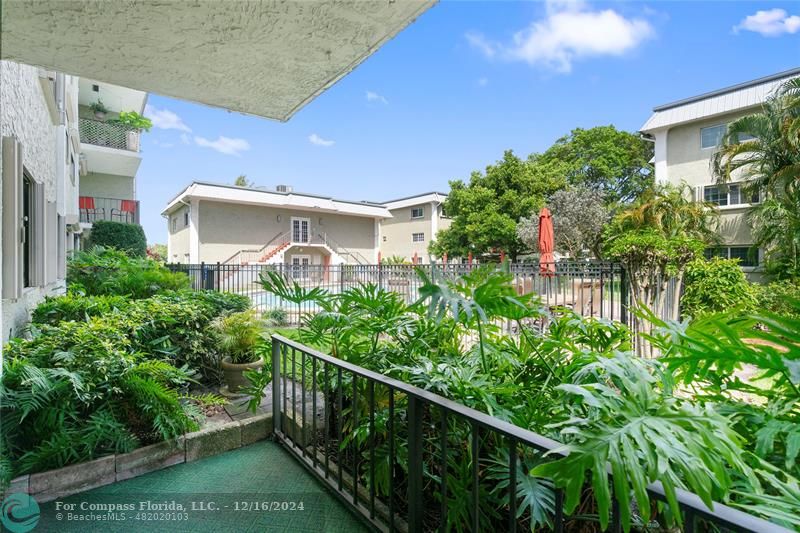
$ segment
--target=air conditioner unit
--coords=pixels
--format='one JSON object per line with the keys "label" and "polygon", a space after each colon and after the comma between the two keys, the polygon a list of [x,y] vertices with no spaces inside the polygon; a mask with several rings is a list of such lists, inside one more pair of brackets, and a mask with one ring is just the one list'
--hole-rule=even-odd
{"label": "air conditioner unit", "polygon": [[290,193],[293,191],[293,187],[289,185],[278,185],[276,186],[276,190],[277,192],[286,193]]}

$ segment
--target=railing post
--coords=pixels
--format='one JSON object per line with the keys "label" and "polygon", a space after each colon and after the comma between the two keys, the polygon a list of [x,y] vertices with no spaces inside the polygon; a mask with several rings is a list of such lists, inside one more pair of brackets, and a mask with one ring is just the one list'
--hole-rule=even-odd
{"label": "railing post", "polygon": [[407,497],[408,505],[408,530],[412,532],[422,531],[423,515],[423,440],[422,431],[423,409],[422,401],[417,397],[408,395],[408,493]]}
{"label": "railing post", "polygon": [[628,325],[628,303],[629,298],[627,274],[624,266],[620,265],[620,320],[623,324]]}
{"label": "railing post", "polygon": [[280,361],[280,344],[278,340],[273,337],[271,341],[272,343],[272,402],[273,424],[273,434],[282,431],[280,403],[282,393],[280,384],[281,378],[280,370],[281,366]]}

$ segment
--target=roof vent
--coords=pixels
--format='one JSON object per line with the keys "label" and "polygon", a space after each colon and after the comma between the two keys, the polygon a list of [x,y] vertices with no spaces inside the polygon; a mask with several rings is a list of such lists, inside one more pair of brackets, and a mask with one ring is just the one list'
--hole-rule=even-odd
{"label": "roof vent", "polygon": [[289,185],[277,185],[276,187],[276,191],[282,193],[290,193],[293,191],[293,187]]}

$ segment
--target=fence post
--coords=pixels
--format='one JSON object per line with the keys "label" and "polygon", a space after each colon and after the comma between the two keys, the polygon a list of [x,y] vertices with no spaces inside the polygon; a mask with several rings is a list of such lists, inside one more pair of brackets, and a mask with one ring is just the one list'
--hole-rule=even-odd
{"label": "fence post", "polygon": [[620,320],[623,324],[628,325],[628,312],[629,296],[627,274],[625,267],[620,264]]}
{"label": "fence post", "polygon": [[422,531],[423,514],[423,437],[422,432],[423,410],[422,400],[414,396],[408,394],[408,493],[407,497],[408,503],[408,530],[412,532]]}
{"label": "fence post", "polygon": [[280,342],[272,336],[272,401],[273,423],[273,434],[282,431],[280,406],[282,393],[280,383],[281,377],[280,370],[281,366],[280,355]]}

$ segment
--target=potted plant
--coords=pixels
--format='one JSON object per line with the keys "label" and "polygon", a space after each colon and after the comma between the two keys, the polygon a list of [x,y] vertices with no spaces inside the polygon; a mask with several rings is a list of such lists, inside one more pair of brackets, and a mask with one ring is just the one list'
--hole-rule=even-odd
{"label": "potted plant", "polygon": [[262,340],[261,334],[263,329],[262,324],[252,309],[243,312],[233,313],[220,317],[214,321],[213,326],[217,336],[217,346],[220,351],[221,359],[221,365],[225,382],[230,393],[238,393],[241,388],[245,387],[250,383],[244,375],[247,370],[260,370],[265,362],[258,356],[256,348]]}
{"label": "potted plant", "polygon": [[102,101],[98,99],[98,100],[90,105],[90,107],[94,113],[95,117],[99,119],[104,119],[108,111],[108,110],[105,106]]}

